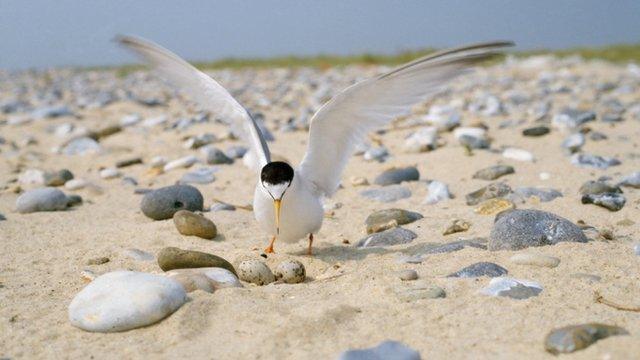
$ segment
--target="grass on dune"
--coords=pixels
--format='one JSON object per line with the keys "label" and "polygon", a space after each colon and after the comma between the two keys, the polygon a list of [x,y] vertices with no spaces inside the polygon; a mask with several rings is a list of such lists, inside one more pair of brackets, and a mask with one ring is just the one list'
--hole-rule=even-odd
{"label": "grass on dune", "polygon": [[[423,49],[423,50],[403,52],[395,55],[366,54],[343,56],[326,55],[310,56],[285,56],[266,58],[227,58],[209,62],[194,62],[194,65],[200,69],[210,70],[217,69],[267,68],[280,67],[305,67],[326,68],[356,64],[367,65],[398,65],[418,58],[434,51],[434,49]],[[556,50],[548,50],[542,49],[529,51],[513,52],[512,54],[518,57],[546,54],[552,54],[559,57],[580,56],[586,59],[600,59],[617,63],[635,62],[640,63],[640,44],[620,44],[602,47],[584,47]],[[124,65],[111,68],[116,70],[118,74],[123,76],[133,71],[143,69],[142,65]]]}

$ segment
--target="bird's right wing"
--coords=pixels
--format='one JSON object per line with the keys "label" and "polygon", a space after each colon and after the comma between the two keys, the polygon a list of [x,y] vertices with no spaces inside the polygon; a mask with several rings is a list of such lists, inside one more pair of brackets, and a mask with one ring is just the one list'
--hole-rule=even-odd
{"label": "bird's right wing", "polygon": [[230,95],[228,91],[213,79],[170,51],[150,41],[136,37],[126,36],[118,36],[115,40],[121,45],[132,51],[158,70],[161,76],[185,93],[201,107],[231,123],[232,127],[237,130],[243,140],[249,145],[252,158],[256,162],[250,166],[259,170],[270,161],[270,152],[263,136],[255,121],[245,109]]}

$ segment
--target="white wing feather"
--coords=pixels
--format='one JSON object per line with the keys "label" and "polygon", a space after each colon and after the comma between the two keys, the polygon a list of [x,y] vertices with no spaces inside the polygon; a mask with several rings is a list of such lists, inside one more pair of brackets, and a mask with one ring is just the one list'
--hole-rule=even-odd
{"label": "white wing feather", "polygon": [[209,76],[200,71],[172,52],[148,40],[129,36],[119,36],[115,40],[120,44],[137,54],[158,70],[161,76],[185,93],[200,106],[230,123],[239,133],[243,141],[249,145],[251,158],[255,163],[249,166],[258,170],[270,161],[270,155],[268,147],[257,125],[250,115],[229,93],[226,89]]}
{"label": "white wing feather", "polygon": [[514,44],[508,42],[494,42],[441,51],[406,64],[380,76],[360,82],[344,90],[321,107],[311,119],[309,139],[306,153],[298,169],[299,173],[314,184],[318,193],[330,196],[337,190],[342,172],[356,145],[362,141],[368,132],[386,124],[398,116],[408,113],[411,106],[423,100],[440,90],[444,84],[469,70],[470,65],[495,55],[494,50]]}

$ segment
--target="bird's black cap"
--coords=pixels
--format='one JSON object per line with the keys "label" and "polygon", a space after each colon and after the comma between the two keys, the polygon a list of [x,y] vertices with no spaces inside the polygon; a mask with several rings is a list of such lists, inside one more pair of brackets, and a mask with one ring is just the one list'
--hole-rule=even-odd
{"label": "bird's black cap", "polygon": [[288,164],[284,162],[277,161],[275,162],[271,162],[264,166],[261,171],[261,181],[269,184],[274,185],[286,183],[290,183],[294,176],[294,171],[292,167]]}

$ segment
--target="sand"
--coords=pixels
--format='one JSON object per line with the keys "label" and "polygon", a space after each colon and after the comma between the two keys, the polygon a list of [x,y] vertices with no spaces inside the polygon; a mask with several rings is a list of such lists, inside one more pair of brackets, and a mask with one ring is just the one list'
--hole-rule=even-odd
{"label": "sand", "polygon": [[[361,156],[352,158],[343,177],[343,186],[329,202],[344,204],[326,219],[315,241],[315,255],[304,256],[306,242],[295,244],[276,243],[276,253],[264,261],[273,269],[283,259],[297,259],[307,267],[308,281],[296,285],[282,284],[219,290],[213,294],[197,291],[189,294],[190,300],[169,318],[151,326],[120,333],[105,334],[85,332],[70,325],[66,310],[72,298],[87,283],[79,273],[86,268],[99,274],[119,269],[161,273],[157,263],[132,260],[122,253],[134,247],[155,254],[163,247],[171,246],[214,253],[234,263],[245,258],[258,258],[268,241],[248,210],[204,213],[216,223],[220,235],[212,241],[179,235],[172,221],[151,221],[139,211],[141,196],[133,193],[134,187],[98,177],[99,168],[139,155],[147,163],[155,154],[173,158],[198,152],[182,148],[180,138],[205,132],[222,133],[226,128],[219,124],[198,124],[182,132],[153,129],[147,134],[131,128],[100,141],[108,152],[99,155],[67,156],[53,154],[50,149],[62,142],[44,130],[50,125],[76,121],[92,129],[116,122],[125,114],[136,112],[146,115],[180,112],[185,104],[174,99],[168,108],[149,108],[130,102],[120,101],[102,108],[82,111],[83,120],[66,117],[1,128],[1,136],[10,141],[32,134],[39,143],[19,149],[19,155],[10,156],[5,144],[0,155],[0,185],[18,177],[17,166],[50,170],[65,168],[97,185],[101,191],[86,189],[75,192],[85,199],[82,205],[63,212],[20,214],[13,211],[18,194],[5,190],[0,196],[0,213],[8,218],[0,223],[0,357],[13,359],[64,358],[331,359],[347,349],[370,347],[388,339],[400,341],[419,351],[424,359],[476,359],[553,358],[544,349],[544,338],[554,328],[586,322],[598,322],[625,327],[631,335],[608,338],[566,357],[574,359],[630,359],[640,355],[640,313],[620,310],[594,302],[594,292],[621,303],[640,306],[640,257],[634,254],[631,246],[640,240],[640,190],[626,188],[627,205],[618,212],[580,203],[579,186],[604,174],[616,178],[639,170],[640,122],[630,119],[612,126],[598,121],[588,125],[607,134],[609,141],[587,141],[584,152],[620,158],[622,165],[605,170],[575,168],[559,146],[566,135],[556,130],[541,138],[524,138],[520,133],[524,126],[499,130],[497,124],[510,116],[485,117],[464,113],[463,125],[482,121],[491,127],[492,147],[515,146],[532,152],[537,160],[532,163],[503,159],[498,152],[478,151],[469,157],[449,132],[441,135],[447,145],[429,153],[407,154],[401,149],[405,136],[416,129],[392,129],[379,137],[393,155],[386,163],[366,162]],[[489,183],[471,178],[476,170],[499,163],[513,165],[517,173],[502,178],[512,186],[541,186],[559,189],[565,196],[548,203],[530,201],[517,207],[539,209],[614,232],[613,240],[597,239],[586,244],[562,244],[522,250],[561,258],[561,264],[554,269],[512,264],[509,259],[516,251],[487,251],[471,248],[446,254],[428,255],[420,265],[396,262],[403,250],[422,243],[444,243],[461,238],[488,237],[494,217],[476,214],[465,202],[464,195]],[[425,218],[404,226],[419,235],[412,245],[358,250],[353,245],[365,235],[364,219],[374,210],[393,207],[420,212]],[[452,279],[445,276],[477,261],[491,261],[506,267],[512,277],[539,282],[545,288],[539,296],[524,300],[479,295],[489,278]],[[367,187],[352,186],[348,178],[362,175],[372,182],[375,176],[391,166],[416,165],[422,181],[407,183],[414,196],[389,204],[375,203],[357,194]],[[239,205],[251,203],[256,176],[239,161],[217,173],[215,183],[198,186],[209,206],[215,198]],[[447,298],[401,302],[392,289],[408,285],[397,277],[398,270],[416,269],[421,279],[444,288]],[[298,131],[290,133],[274,132],[277,139],[270,148],[296,165],[305,151],[307,133]],[[148,176],[148,164],[124,168],[122,172],[139,180],[139,187],[155,188],[175,183],[187,170],[175,170],[159,176]],[[456,198],[433,205],[425,205],[428,178],[446,182]],[[598,63],[571,67],[577,73],[615,79],[625,73],[624,67]],[[473,225],[467,232],[443,236],[442,231],[455,218],[468,220]],[[599,283],[571,276],[577,272],[601,276]],[[103,265],[85,265],[89,259],[105,256],[111,260]],[[622,98],[639,101],[638,89]],[[227,140],[215,145],[222,148],[238,142]],[[539,180],[541,171],[551,174],[549,180]],[[626,219],[634,221],[632,225],[617,224]],[[582,99],[581,104],[588,106],[593,99]],[[557,95],[558,104],[569,100]],[[367,67],[362,74],[378,71]]]}

